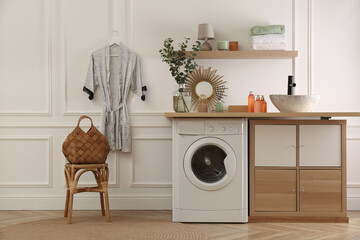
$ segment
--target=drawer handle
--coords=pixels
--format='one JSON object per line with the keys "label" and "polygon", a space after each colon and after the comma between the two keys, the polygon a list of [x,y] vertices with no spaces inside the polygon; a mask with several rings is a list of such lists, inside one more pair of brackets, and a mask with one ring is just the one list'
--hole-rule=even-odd
{"label": "drawer handle", "polygon": [[292,192],[295,192],[295,189],[292,189]]}
{"label": "drawer handle", "polygon": [[303,190],[302,188],[301,192],[305,192],[304,188]]}
{"label": "drawer handle", "polygon": [[305,145],[303,144],[301,144],[300,147],[305,147]]}
{"label": "drawer handle", "polygon": [[295,145],[291,145],[292,148],[296,148],[296,146]]}

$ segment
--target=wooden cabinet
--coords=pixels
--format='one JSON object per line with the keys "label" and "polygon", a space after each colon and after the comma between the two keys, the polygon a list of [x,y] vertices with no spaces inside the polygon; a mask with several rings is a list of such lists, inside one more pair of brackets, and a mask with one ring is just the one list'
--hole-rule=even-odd
{"label": "wooden cabinet", "polygon": [[255,170],[255,211],[285,211],[296,212],[296,170]]}
{"label": "wooden cabinet", "polygon": [[296,166],[296,125],[255,125],[255,145],[257,146],[255,149],[255,166]]}
{"label": "wooden cabinet", "polygon": [[341,170],[300,170],[300,211],[305,212],[310,212],[314,211],[319,212],[341,212],[342,208],[341,200],[342,201],[341,195],[342,191],[341,186]]}
{"label": "wooden cabinet", "polygon": [[300,166],[332,166],[341,167],[341,125],[313,125],[299,125],[299,161]]}
{"label": "wooden cabinet", "polygon": [[250,120],[249,156],[250,196],[250,205],[249,222],[268,221],[337,222],[347,222],[346,205],[346,176],[345,153],[346,149],[345,142],[346,121],[340,120]]}

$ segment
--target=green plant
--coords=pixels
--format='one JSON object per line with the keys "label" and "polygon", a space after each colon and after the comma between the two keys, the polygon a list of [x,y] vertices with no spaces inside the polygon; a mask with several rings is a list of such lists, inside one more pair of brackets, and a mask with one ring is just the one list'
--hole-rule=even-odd
{"label": "green plant", "polygon": [[198,40],[192,47],[192,52],[190,52],[190,56],[186,56],[186,48],[188,47],[188,43],[190,39],[185,37],[185,41],[179,44],[180,50],[175,51],[173,45],[172,46],[173,41],[170,37],[164,40],[164,48],[159,50],[161,57],[162,61],[170,65],[169,72],[170,70],[171,74],[175,79],[178,84],[182,84],[186,83],[190,75],[196,68],[198,66],[194,60],[194,58],[196,55],[195,51],[199,51],[200,47],[200,43]]}

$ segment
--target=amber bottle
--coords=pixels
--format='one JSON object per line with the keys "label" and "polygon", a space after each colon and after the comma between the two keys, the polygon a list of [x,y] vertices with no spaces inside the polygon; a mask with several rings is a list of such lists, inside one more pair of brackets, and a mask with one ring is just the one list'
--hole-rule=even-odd
{"label": "amber bottle", "polygon": [[261,97],[261,100],[260,100],[262,104],[262,112],[267,112],[267,102],[265,100],[263,94]]}
{"label": "amber bottle", "polygon": [[260,96],[258,95],[256,95],[256,100],[254,104],[254,112],[261,112],[262,110],[262,103],[260,99]]}
{"label": "amber bottle", "polygon": [[254,112],[254,106],[255,98],[252,91],[250,91],[248,98],[248,112]]}

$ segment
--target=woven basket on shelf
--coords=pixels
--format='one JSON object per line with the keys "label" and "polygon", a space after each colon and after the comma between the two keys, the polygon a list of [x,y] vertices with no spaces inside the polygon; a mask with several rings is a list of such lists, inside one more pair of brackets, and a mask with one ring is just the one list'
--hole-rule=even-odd
{"label": "woven basket on shelf", "polygon": [[[109,144],[105,136],[99,131],[94,127],[92,119],[88,116],[84,115],[79,118],[77,126],[68,136],[64,142],[62,147],[62,151],[66,158],[70,163],[77,164],[96,164],[105,163],[108,154],[110,150]],[[89,118],[91,122],[91,127],[86,133],[79,127],[80,121],[85,118]]]}

